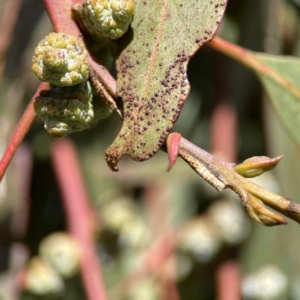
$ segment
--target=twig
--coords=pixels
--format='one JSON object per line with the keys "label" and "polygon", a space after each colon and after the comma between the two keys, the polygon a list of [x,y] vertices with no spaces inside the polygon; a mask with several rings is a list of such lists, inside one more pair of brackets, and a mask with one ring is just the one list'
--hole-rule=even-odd
{"label": "twig", "polygon": [[11,228],[13,236],[19,240],[23,240],[27,232],[29,223],[30,200],[30,194],[32,174],[33,164],[33,152],[29,145],[23,142],[20,146],[15,156],[15,162],[17,170],[16,169],[17,173],[13,179],[17,182],[18,190],[18,199],[16,200],[17,204],[15,207],[12,218],[12,223]]}
{"label": "twig", "polygon": [[[157,182],[153,182],[145,187],[144,192],[144,197],[146,209],[149,220],[150,226],[152,233],[152,238],[156,239],[166,232],[172,230],[170,224],[169,225],[170,220],[168,203],[169,190],[165,184]],[[176,275],[176,262],[174,254],[170,253],[170,257],[159,267],[157,275],[161,284],[162,296],[162,300],[180,300],[180,295],[175,281]],[[161,256],[160,252],[158,251],[154,254]],[[163,248],[161,248],[161,252],[165,252]],[[164,245],[168,248],[168,244]],[[166,241],[168,243],[170,242],[167,239]]]}
{"label": "twig", "polygon": [[[256,221],[269,226],[281,224],[286,224],[286,221],[280,216],[267,210],[264,206],[263,203],[290,218],[300,223],[300,205],[291,201],[290,199],[280,196],[268,191],[246,179],[237,172],[235,168],[239,167],[232,163],[227,163],[217,158],[183,138],[180,139],[179,155],[205,180],[219,191],[229,188],[236,192],[241,198],[249,213]],[[255,166],[264,164],[266,162],[260,163],[261,157],[255,157],[245,161],[243,165],[245,169],[247,167],[251,170],[255,169]],[[268,170],[275,166],[282,157],[278,157],[277,159],[264,158],[271,165],[263,168]]]}
{"label": "twig", "polygon": [[53,26],[55,32],[61,32],[70,34],[74,35],[78,37],[81,37],[82,35],[77,25],[73,19],[72,16],[72,4],[73,4],[71,0],[44,0],[44,2],[46,9],[48,13]]}
{"label": "twig", "polygon": [[54,141],[52,149],[52,157],[54,169],[57,177],[61,192],[64,206],[67,217],[67,222],[69,231],[76,240],[81,248],[81,273],[88,300],[103,300],[107,299],[100,266],[94,244],[93,232],[94,230],[94,222],[93,213],[89,203],[88,197],[81,173],[75,148],[69,139],[65,139]]}
{"label": "twig", "polygon": [[5,62],[4,58],[10,45],[13,35],[13,31],[17,22],[22,2],[22,0],[7,0],[5,3],[1,20],[0,27],[1,36],[0,43],[0,81],[2,78],[3,72],[5,64]]}
{"label": "twig", "polygon": [[223,263],[222,263],[218,270],[216,274],[217,290],[217,300],[239,300],[241,299],[240,290],[240,279],[239,268],[236,260],[229,260]]}
{"label": "twig", "polygon": [[214,37],[211,42],[207,43],[210,47],[230,57],[246,66],[254,71],[267,76],[283,87],[290,91],[295,97],[300,98],[300,90],[296,87],[290,82],[275,72],[262,62],[257,59],[252,51],[246,49],[238,46],[222,39],[218,37]]}
{"label": "twig", "polygon": [[237,118],[236,111],[232,104],[225,101],[219,101],[216,105],[211,118],[211,129],[212,153],[219,155],[229,161],[236,161],[236,146],[235,148]]}
{"label": "twig", "polygon": [[0,183],[8,166],[14,154],[24,138],[35,118],[36,114],[33,107],[33,103],[35,99],[39,94],[41,90],[50,88],[49,87],[48,83],[41,83],[31,100],[23,114],[16,127],[0,162]]}

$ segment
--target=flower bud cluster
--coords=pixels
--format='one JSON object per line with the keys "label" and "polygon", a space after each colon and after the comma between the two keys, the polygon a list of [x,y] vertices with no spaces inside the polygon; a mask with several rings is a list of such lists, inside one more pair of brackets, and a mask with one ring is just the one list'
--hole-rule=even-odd
{"label": "flower bud cluster", "polygon": [[133,17],[134,11],[134,5],[133,0],[84,0],[78,9],[78,13],[84,25],[88,32],[92,35],[100,38],[105,37],[112,39],[117,39],[124,35],[128,29]]}
{"label": "flower bud cluster", "polygon": [[39,297],[50,296],[55,296],[55,297],[63,295],[65,288],[65,281],[78,273],[81,255],[79,246],[73,238],[64,232],[55,232],[43,239],[39,247],[38,255],[31,258],[26,269],[25,282],[25,289]]}
{"label": "flower bud cluster", "polygon": [[[37,114],[44,122],[45,129],[54,137],[62,137],[74,132],[83,130],[92,126],[101,119],[107,118],[112,112],[110,108],[99,104],[95,110],[93,107],[93,92],[88,81],[89,77],[89,70],[88,53],[83,42],[80,38],[64,33],[58,33],[52,32],[41,41],[36,48],[32,60],[32,69],[40,81],[50,82],[50,90],[41,92],[39,96],[35,99],[34,108]],[[110,39],[116,39],[125,34],[132,20],[134,11],[134,5],[133,0],[84,0],[81,4],[77,4],[73,8],[80,20],[79,21],[84,29],[88,31],[92,40],[101,41],[100,45],[96,47],[95,52],[104,55],[102,62],[107,63],[110,61],[112,48]]]}
{"label": "flower bud cluster", "polygon": [[32,60],[33,65],[32,69],[40,80],[50,82],[50,90],[43,90],[35,100],[34,105],[35,112],[43,120],[45,129],[49,132],[51,136],[61,138],[71,133],[84,130],[94,125],[101,119],[107,118],[112,112],[108,107],[101,105],[94,112],[93,103],[93,93],[89,80],[89,71],[88,54],[84,44],[79,38],[68,34],[52,32],[40,42],[35,50]]}

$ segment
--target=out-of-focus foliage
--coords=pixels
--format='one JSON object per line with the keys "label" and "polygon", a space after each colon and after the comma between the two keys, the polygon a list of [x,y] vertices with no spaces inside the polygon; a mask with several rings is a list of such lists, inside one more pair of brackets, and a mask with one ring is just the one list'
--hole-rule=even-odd
{"label": "out-of-focus foliage", "polygon": [[[236,197],[231,193],[218,194],[179,160],[170,173],[166,173],[167,159],[165,153],[159,153],[149,161],[138,163],[126,158],[120,162],[120,173],[113,173],[108,169],[104,160],[104,152],[120,128],[121,122],[113,116],[83,133],[75,133],[71,137],[79,152],[80,159],[91,202],[98,220],[97,237],[97,249],[104,275],[105,283],[112,300],[122,298],[114,296],[120,282],[140,260],[141,255],[163,232],[171,227],[176,229],[179,242],[174,255],[176,259],[176,272],[171,272],[179,288],[182,299],[210,300],[215,298],[217,288],[214,279],[219,263],[227,259],[235,259],[240,263],[245,298],[250,284],[261,289],[270,288],[263,285],[268,276],[279,281],[276,293],[266,299],[291,300],[300,299],[300,294],[299,231],[298,225],[290,221],[288,226],[280,228],[266,228],[251,222]],[[298,202],[300,174],[299,161],[300,152],[279,125],[256,77],[243,67],[207,47],[203,47],[190,62],[188,74],[192,89],[175,128],[185,137],[205,149],[210,149],[210,123],[211,113],[219,99],[219,89],[234,103],[238,113],[238,160],[242,161],[251,156],[266,155],[272,157],[284,154],[284,159],[276,170],[255,179],[261,184]],[[0,298],[6,300],[18,299],[19,270],[25,270],[28,260],[39,255],[39,248],[44,237],[53,232],[65,230],[65,218],[57,183],[54,176],[49,156],[52,138],[44,131],[42,121],[36,120],[0,186]],[[225,16],[218,33],[226,39],[250,49],[273,54],[300,55],[300,1],[282,0],[230,0]],[[11,45],[5,55],[0,57],[3,74],[0,85],[0,153],[2,153],[16,123],[38,84],[30,70],[31,57],[36,44],[52,30],[40,0],[23,0],[16,27],[13,32]],[[123,299],[161,299],[161,277],[157,274],[149,277],[135,287],[129,289]],[[85,300],[79,275],[75,274],[71,279],[60,279],[60,290],[55,299]],[[20,299],[46,299],[29,292],[23,292]],[[0,0],[0,20],[3,16],[2,7],[12,0]],[[263,293],[253,294],[246,299],[263,299]],[[270,264],[275,266],[266,273],[260,273]],[[149,191],[158,196],[152,197],[147,196]]]}

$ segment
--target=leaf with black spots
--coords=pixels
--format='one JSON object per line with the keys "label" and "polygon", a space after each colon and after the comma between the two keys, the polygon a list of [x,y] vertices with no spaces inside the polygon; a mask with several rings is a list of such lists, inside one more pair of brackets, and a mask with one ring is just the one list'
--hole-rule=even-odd
{"label": "leaf with black spots", "polygon": [[120,132],[114,142],[106,151],[106,160],[112,170],[118,170],[117,164],[123,154],[127,154],[134,159],[140,161],[146,160],[155,154],[165,141],[178,117],[190,90],[190,86],[187,76],[187,67],[189,60],[202,45],[212,39],[221,21],[227,4],[226,0],[145,0],[135,0],[136,8],[131,30],[128,34],[132,39],[122,52],[117,61],[117,92],[123,103],[124,113],[124,121]]}

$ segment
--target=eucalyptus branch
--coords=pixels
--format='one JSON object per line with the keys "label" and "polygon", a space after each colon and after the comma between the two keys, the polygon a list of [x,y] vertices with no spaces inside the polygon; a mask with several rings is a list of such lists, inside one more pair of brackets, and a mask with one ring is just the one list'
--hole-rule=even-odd
{"label": "eucalyptus branch", "polygon": [[24,138],[35,118],[36,114],[33,108],[33,103],[35,99],[40,93],[41,90],[48,88],[48,83],[43,82],[45,83],[41,83],[39,87],[35,93],[27,107],[18,123],[8,144],[6,148],[2,158],[0,162],[0,182],[2,180],[6,170],[12,159],[16,151]]}
{"label": "eucalyptus branch", "polygon": [[67,139],[55,141],[52,147],[52,159],[54,170],[58,179],[67,218],[67,224],[70,233],[78,243],[81,249],[81,274],[87,298],[91,300],[107,300],[106,292],[102,276],[102,271],[97,256],[94,244],[94,237],[93,235],[95,226],[93,212],[90,206],[87,193],[78,161],[76,150],[71,141]]}
{"label": "eucalyptus branch", "polygon": [[[174,163],[177,155],[181,156],[198,174],[219,191],[221,191],[226,188],[230,188],[238,194],[247,208],[251,216],[259,222],[266,225],[286,224],[285,219],[267,209],[264,204],[298,222],[300,221],[300,206],[285,198],[272,193],[252,183],[243,177],[256,176],[273,167],[280,161],[281,157],[273,159],[265,158],[254,158],[246,161],[242,164],[237,166],[232,163],[227,163],[217,158],[194,145],[177,134],[174,133],[169,136],[167,144],[170,156],[170,168]],[[210,46],[228,55],[254,70],[269,76],[274,80],[284,85],[289,86],[289,82],[280,76],[276,75],[266,66],[260,62],[247,50],[227,42],[217,37],[215,37],[210,44]],[[81,36],[78,26],[72,18],[71,7],[76,1],[65,0],[61,1],[56,1],[44,0],[47,9],[56,31],[63,32],[77,36]],[[96,62],[89,55],[89,60],[91,68],[90,76],[96,88],[100,94],[106,98],[115,113],[122,118],[122,114],[116,103],[116,81],[104,67]],[[27,132],[35,116],[32,104],[32,100],[19,123],[0,164],[0,179],[1,179],[15,151]],[[40,90],[45,88],[45,84],[41,84],[33,99],[37,96]],[[295,94],[299,90],[293,90]]]}
{"label": "eucalyptus branch", "polygon": [[3,75],[5,64],[5,56],[8,50],[12,40],[12,34],[16,24],[18,18],[22,3],[22,0],[12,0],[10,1],[6,1],[4,5],[2,1],[1,5],[5,7],[3,7],[2,16],[0,23],[0,31],[2,35],[2,37],[0,41],[0,79],[1,81]]}
{"label": "eucalyptus branch", "polygon": [[282,158],[282,156],[272,159],[265,157],[254,157],[239,165],[225,162],[203,150],[182,137],[179,139],[180,134],[176,133],[172,133],[168,138],[167,144],[168,148],[175,140],[178,145],[178,153],[169,151],[169,155],[173,157],[178,155],[184,159],[190,166],[197,173],[212,186],[219,191],[229,188],[238,194],[242,200],[252,218],[264,225],[269,226],[286,224],[285,218],[267,209],[265,205],[270,207],[300,224],[300,205],[293,202],[289,199],[270,192],[246,179],[245,177],[252,177],[257,176],[275,167]]}
{"label": "eucalyptus branch", "polygon": [[300,93],[299,89],[292,84],[285,78],[271,69],[265,64],[257,59],[252,51],[241,47],[224,40],[218,37],[214,37],[211,42],[208,43],[209,46],[218,51],[226,55],[239,62],[250,69],[254,71],[264,75],[268,77],[281,86],[290,91],[291,94],[298,98],[300,97]]}

